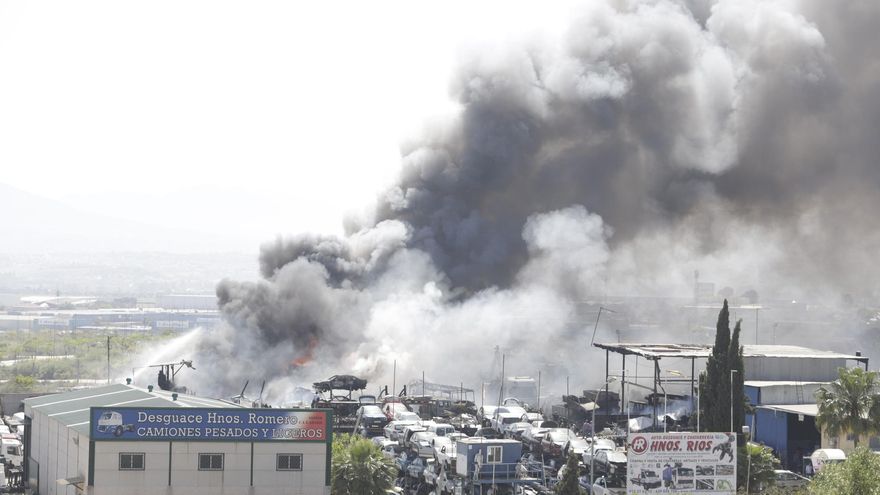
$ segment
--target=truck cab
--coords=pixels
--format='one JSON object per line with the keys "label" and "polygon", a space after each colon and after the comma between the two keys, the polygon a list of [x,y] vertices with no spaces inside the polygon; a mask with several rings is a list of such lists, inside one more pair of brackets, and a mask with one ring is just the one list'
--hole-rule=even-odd
{"label": "truck cab", "polygon": [[2,454],[10,464],[16,467],[22,467],[23,455],[23,449],[21,441],[16,438],[14,434],[4,434],[0,440],[0,449],[2,449]]}

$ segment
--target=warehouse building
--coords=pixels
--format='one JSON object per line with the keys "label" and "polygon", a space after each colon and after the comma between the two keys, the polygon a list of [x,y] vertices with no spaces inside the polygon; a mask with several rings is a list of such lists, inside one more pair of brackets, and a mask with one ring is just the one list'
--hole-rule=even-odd
{"label": "warehouse building", "polygon": [[42,495],[73,494],[180,495],[212,493],[257,495],[262,494],[329,494],[332,433],[328,426],[332,419],[328,410],[302,409],[243,408],[229,402],[119,384],[26,399],[25,404],[25,476],[33,493]]}

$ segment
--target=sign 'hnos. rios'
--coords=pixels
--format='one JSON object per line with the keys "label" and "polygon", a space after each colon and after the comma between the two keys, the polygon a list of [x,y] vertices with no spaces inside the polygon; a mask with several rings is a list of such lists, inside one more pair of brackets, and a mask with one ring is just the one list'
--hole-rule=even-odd
{"label": "sign 'hnos. rios'", "polygon": [[229,441],[306,441],[323,442],[328,441],[329,412],[321,410],[281,409],[236,409],[100,407],[91,408],[90,421],[91,440]]}
{"label": "sign 'hnos. rios'", "polygon": [[628,438],[626,493],[631,495],[658,492],[685,495],[711,492],[718,494],[733,495],[736,491],[736,437],[733,433],[715,432],[679,432],[675,433],[633,433]]}

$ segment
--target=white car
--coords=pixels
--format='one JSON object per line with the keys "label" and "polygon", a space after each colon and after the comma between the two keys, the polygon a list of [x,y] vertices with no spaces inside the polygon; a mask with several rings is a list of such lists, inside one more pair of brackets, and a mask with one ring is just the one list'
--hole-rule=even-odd
{"label": "white car", "polygon": [[406,421],[417,422],[421,421],[420,416],[414,412],[408,411],[396,411],[394,414],[394,421]]}
{"label": "white car", "polygon": [[626,495],[626,485],[620,482],[613,480],[608,480],[603,476],[595,480],[592,489],[592,495]]}
{"label": "white car", "polygon": [[536,426],[534,424],[529,428],[525,429],[521,435],[521,441],[531,449],[534,450],[539,449],[542,441],[544,437],[551,428]]}
{"label": "white car", "polygon": [[385,437],[391,440],[399,441],[401,436],[407,427],[418,424],[414,421],[392,421],[387,424],[383,429]]}
{"label": "white car", "polygon": [[523,407],[516,405],[505,405],[496,409],[495,414],[508,414],[515,415],[519,418],[522,418],[523,421],[528,421],[528,414],[527,410]]}
{"label": "white car", "polygon": [[409,476],[413,478],[418,478],[422,476],[424,471],[429,465],[433,465],[434,459],[426,459],[421,457],[415,459],[406,467],[406,471]]}
{"label": "white car", "polygon": [[442,424],[434,423],[427,426],[427,431],[433,433],[437,436],[444,436],[455,433],[455,429],[452,425],[446,424]]}
{"label": "white car", "polygon": [[574,454],[577,458],[582,459],[584,454],[590,447],[590,443],[586,439],[579,437],[571,438],[563,447],[563,457],[567,458],[570,454]]}
{"label": "white car", "polygon": [[414,433],[411,437],[409,443],[410,448],[416,451],[420,457],[428,457],[433,458],[434,452],[431,441],[436,436],[433,432],[423,431]]}
{"label": "white car", "polygon": [[527,415],[527,420],[530,424],[536,421],[544,421],[544,417],[541,413],[533,412],[528,412]]}
{"label": "white car", "polygon": [[425,427],[418,424],[413,424],[405,427],[403,432],[399,434],[397,440],[402,446],[407,447],[411,446],[410,442],[413,435],[418,432],[423,432],[427,430]]}
{"label": "white car", "polygon": [[590,465],[593,456],[597,454],[601,451],[610,450],[615,450],[616,446],[613,440],[601,438],[594,438],[589,447],[583,452],[583,460],[586,465]]}
{"label": "white car", "polygon": [[521,417],[514,414],[502,413],[496,413],[495,417],[491,420],[491,426],[503,434],[501,435],[506,435],[508,428],[513,424],[521,421]]}
{"label": "white car", "polygon": [[396,442],[393,442],[382,445],[382,453],[387,459],[393,460],[399,456],[400,452],[400,447]]}
{"label": "white car", "polygon": [[396,414],[406,412],[411,412],[406,406],[405,404],[398,402],[386,402],[382,407],[383,412],[390,421],[396,419]]}
{"label": "white car", "polygon": [[596,453],[594,464],[597,472],[607,475],[620,475],[626,477],[627,461],[626,452],[622,450],[616,449],[614,450],[601,450]]}
{"label": "white car", "polygon": [[430,441],[433,450],[435,459],[437,460],[439,464],[447,467],[447,469],[451,468],[456,460],[457,453],[456,449],[457,443],[456,439],[449,437],[435,437]]}
{"label": "white car", "polygon": [[485,405],[480,407],[478,411],[477,418],[482,426],[489,426],[489,423],[492,419],[494,417],[497,406]]}
{"label": "white car", "polygon": [[505,430],[504,435],[509,438],[520,440],[524,431],[531,428],[531,424],[527,422],[521,422],[523,421],[509,424]]}

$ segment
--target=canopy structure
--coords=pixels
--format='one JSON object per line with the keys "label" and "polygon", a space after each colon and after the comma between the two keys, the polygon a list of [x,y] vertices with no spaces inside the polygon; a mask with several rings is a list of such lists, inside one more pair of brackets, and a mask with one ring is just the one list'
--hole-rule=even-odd
{"label": "canopy structure", "polygon": [[[610,352],[621,355],[621,373],[614,376],[619,377],[621,389],[621,411],[626,410],[625,388],[627,384],[643,388],[652,389],[655,397],[661,392],[665,395],[664,383],[690,383],[691,396],[695,395],[696,387],[696,360],[708,358],[712,352],[712,345],[706,344],[644,343],[596,343],[592,346],[606,351],[605,382],[607,384],[611,375],[609,368]],[[743,357],[747,359],[752,358],[790,358],[842,360],[853,361],[863,364],[867,371],[869,359],[858,353],[854,355],[790,345],[743,345]],[[626,381],[633,376],[626,373],[627,356],[640,357],[653,362],[653,388],[631,381]],[[678,371],[667,371],[676,377],[662,376],[660,362],[662,358],[690,360],[691,368],[690,377]],[[657,401],[654,401],[654,426],[656,426],[657,410]]]}

